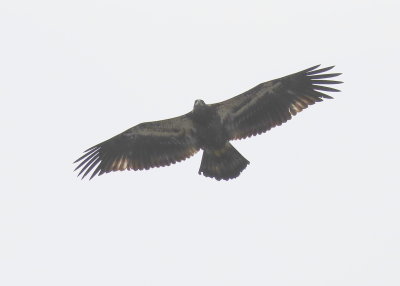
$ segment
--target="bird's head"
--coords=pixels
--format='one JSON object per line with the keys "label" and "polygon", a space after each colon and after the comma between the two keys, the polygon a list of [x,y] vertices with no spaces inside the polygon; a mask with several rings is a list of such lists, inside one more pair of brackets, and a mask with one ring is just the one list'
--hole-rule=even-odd
{"label": "bird's head", "polygon": [[207,109],[207,105],[203,100],[199,99],[196,99],[194,103],[193,110],[195,113],[202,112]]}
{"label": "bird's head", "polygon": [[205,106],[206,105],[204,101],[200,99],[197,99],[196,101],[195,99],[194,108],[202,106]]}
{"label": "bird's head", "polygon": [[212,114],[212,106],[207,104],[202,100],[201,99],[197,99],[194,104],[192,113],[197,120],[200,121],[205,121],[209,120]]}

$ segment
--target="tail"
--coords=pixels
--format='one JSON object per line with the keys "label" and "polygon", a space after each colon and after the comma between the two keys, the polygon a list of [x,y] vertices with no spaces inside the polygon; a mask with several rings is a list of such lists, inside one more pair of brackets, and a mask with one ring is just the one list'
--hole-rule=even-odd
{"label": "tail", "polygon": [[218,180],[227,180],[235,178],[239,176],[241,172],[245,169],[250,162],[245,158],[228,142],[223,148],[219,149],[206,149],[204,150],[200,168],[199,170],[199,174],[203,174],[204,176],[214,178]]}

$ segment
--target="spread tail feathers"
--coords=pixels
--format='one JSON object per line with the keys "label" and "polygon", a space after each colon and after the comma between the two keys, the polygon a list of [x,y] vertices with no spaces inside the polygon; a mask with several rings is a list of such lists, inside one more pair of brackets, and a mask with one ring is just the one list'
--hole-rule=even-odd
{"label": "spread tail feathers", "polygon": [[223,148],[219,149],[206,149],[204,150],[200,168],[199,170],[199,174],[203,174],[204,176],[214,178],[218,180],[227,180],[235,178],[246,168],[249,163],[249,161],[245,158],[228,142]]}

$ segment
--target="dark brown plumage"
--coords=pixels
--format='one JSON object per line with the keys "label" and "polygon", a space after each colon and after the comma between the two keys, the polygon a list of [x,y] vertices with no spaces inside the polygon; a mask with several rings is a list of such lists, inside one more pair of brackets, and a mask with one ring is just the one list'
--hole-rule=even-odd
{"label": "dark brown plumage", "polygon": [[340,73],[325,73],[334,67],[318,69],[318,65],[294,74],[260,84],[244,93],[222,102],[208,105],[201,100],[196,100],[192,111],[184,115],[177,117],[160,121],[141,123],[112,138],[94,146],[86,150],[84,155],[73,163],[79,163],[75,170],[81,169],[78,175],[86,176],[92,171],[91,177],[113,171],[132,170],[140,170],[169,165],[186,159],[192,156],[202,148],[204,151],[199,173],[219,180],[236,178],[246,167],[249,163],[229,142],[230,140],[241,139],[262,133],[289,120],[299,112],[316,102],[333,98],[322,92],[335,92],[340,91],[325,85],[342,83],[343,82],[327,79],[340,75]]}

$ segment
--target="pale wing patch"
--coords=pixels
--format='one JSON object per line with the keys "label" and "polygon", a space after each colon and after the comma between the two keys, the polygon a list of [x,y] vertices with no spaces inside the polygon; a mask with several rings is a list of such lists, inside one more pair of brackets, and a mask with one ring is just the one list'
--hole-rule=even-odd
{"label": "pale wing patch", "polygon": [[115,160],[112,164],[110,169],[113,170],[118,170],[122,171],[126,169],[127,169],[128,166],[130,162],[125,156],[117,160]]}
{"label": "pale wing patch", "polygon": [[290,111],[292,115],[295,115],[302,110],[301,108],[297,107],[295,103],[292,103],[289,108]]}

